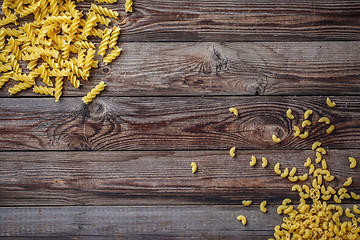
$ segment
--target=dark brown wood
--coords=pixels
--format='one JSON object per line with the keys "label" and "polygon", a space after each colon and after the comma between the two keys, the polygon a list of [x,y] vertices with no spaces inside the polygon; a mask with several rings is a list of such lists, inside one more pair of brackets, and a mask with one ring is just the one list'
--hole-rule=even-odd
{"label": "dark brown wood", "polygon": [[[101,58],[97,56],[100,63],[99,68],[92,71],[92,76],[89,81],[83,81],[81,89],[76,89],[67,81],[64,88],[64,96],[83,96],[100,81],[103,80],[108,84],[107,91],[101,95],[106,96],[138,96],[211,95],[333,95],[360,95],[360,42],[322,42],[242,43],[208,43],[120,43],[124,50],[121,56],[108,66],[103,65]],[[7,90],[16,83],[11,80],[0,92],[0,96],[10,96]],[[15,97],[32,96],[41,96],[29,90],[17,94]]]}
{"label": "dark brown wood", "polygon": [[[101,5],[117,10],[121,13],[122,18],[113,22],[122,27],[121,41],[225,41],[306,41],[335,40],[360,40],[360,6],[357,0],[345,1],[316,0],[306,1],[277,0],[273,1],[263,0],[257,1],[245,0],[239,1],[235,0],[229,1],[209,1],[205,0],[195,1],[182,0],[178,1],[154,0],[156,1],[137,0],[134,5],[134,12],[130,14],[124,12],[123,4],[110,5],[105,3]],[[81,10],[89,9],[92,1],[78,2],[77,4]]]}
{"label": "dark brown wood", "polygon": [[[307,157],[315,158],[315,152],[310,150],[300,151],[242,151],[238,150],[235,158],[230,157],[227,151],[182,151],[98,152],[3,152],[0,156],[0,206],[79,205],[142,205],[225,204],[241,204],[241,200],[252,200],[256,205],[265,199],[270,204],[280,204],[284,198],[291,198],[295,202],[300,201],[297,193],[291,191],[291,187],[295,184],[306,184],[311,185],[312,177],[308,181],[293,183],[276,175],[273,169],[277,162],[281,162],[281,169],[296,167],[298,169],[296,175],[301,175],[309,171],[303,165]],[[360,162],[360,150],[328,150],[328,154],[324,157],[327,161],[329,171],[336,177],[330,185],[336,189],[340,188],[350,175],[353,179],[353,183],[348,189],[355,192],[360,193],[360,178],[359,165],[354,169],[349,168],[348,156],[353,156]],[[198,164],[198,170],[196,174],[192,174],[190,165],[192,161]],[[270,163],[266,169],[261,166],[261,157],[266,157]],[[253,168],[249,164],[252,155],[258,157],[258,162]],[[345,200],[346,204],[355,200]],[[314,163],[317,167],[321,165]]]}
{"label": "dark brown wood", "polygon": [[[0,236],[25,237],[55,237],[66,239],[79,237],[81,239],[110,237],[118,239],[143,239],[158,238],[163,239],[176,238],[217,239],[221,238],[232,239],[246,238],[257,239],[267,239],[272,235],[274,226],[282,223],[282,216],[276,215],[276,206],[268,206],[268,213],[262,213],[257,206],[248,207],[240,206],[221,206],[176,206],[122,207],[106,206],[86,207],[82,206],[72,207],[44,207],[12,208],[0,208]],[[235,219],[240,213],[249,217],[246,227]]]}
{"label": "dark brown wood", "polygon": [[[55,103],[52,99],[44,98],[13,99],[9,98],[1,99],[0,104],[0,123],[0,137],[1,141],[0,150],[177,150],[228,149],[235,146],[241,149],[308,149],[314,141],[321,140],[330,148],[359,148],[360,138],[360,97],[333,97],[338,106],[329,109],[325,102],[325,97],[209,97],[205,98],[199,97],[176,98],[168,97],[146,98],[109,98],[100,96],[90,105],[83,104],[80,98],[65,98],[59,103]],[[300,125],[303,120],[303,114],[306,109],[311,109],[315,112],[311,117],[312,125],[309,129],[310,135],[307,139],[293,138],[293,125]],[[325,132],[327,126],[316,122],[322,116],[328,116],[336,128],[332,135]],[[292,109],[296,118],[291,121],[286,117],[285,113],[288,108]],[[239,111],[239,118],[229,112],[228,107],[237,107]],[[282,144],[275,144],[271,138],[274,133],[282,139]]]}

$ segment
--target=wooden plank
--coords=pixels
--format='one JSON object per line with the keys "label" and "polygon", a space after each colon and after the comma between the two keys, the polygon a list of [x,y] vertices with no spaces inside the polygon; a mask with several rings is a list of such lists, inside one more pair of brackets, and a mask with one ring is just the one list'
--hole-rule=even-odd
{"label": "wooden plank", "polygon": [[[315,153],[309,149],[304,151],[237,151],[236,158],[231,158],[227,151],[182,151],[100,152],[1,152],[0,157],[0,206],[79,205],[154,205],[211,204],[239,204],[246,199],[253,200],[254,204],[259,204],[262,200],[267,200],[269,204],[280,204],[283,199],[290,198],[295,202],[300,201],[297,193],[291,191],[291,187],[296,184],[275,174],[273,168],[277,162],[281,162],[281,169],[296,167],[298,169],[296,175],[301,175],[309,171],[303,165],[308,156],[315,160]],[[350,175],[353,179],[353,183],[348,189],[355,192],[360,193],[360,177],[359,166],[350,170],[348,158],[350,155],[360,161],[360,150],[328,150],[328,155],[324,156],[327,161],[329,170],[336,177],[330,185],[336,189],[340,188]],[[190,162],[196,162],[199,170],[195,175],[191,173]],[[252,154],[258,158],[258,164],[251,168],[249,164]],[[266,157],[270,164],[265,169],[261,167],[261,157]],[[297,183],[311,185],[312,177],[307,181]],[[354,201],[345,200],[346,204]],[[313,163],[319,168],[319,164]]]}
{"label": "wooden plank", "polygon": [[[60,104],[45,98],[12,99],[7,97],[0,101],[0,123],[0,137],[1,141],[0,150],[183,150],[228,149],[234,146],[244,149],[308,149],[315,140],[321,140],[330,148],[359,148],[360,138],[360,97],[333,97],[338,106],[330,109],[325,103],[325,97],[303,97],[298,97],[196,97],[118,98],[100,97],[88,106],[83,104],[80,98],[65,98]],[[301,125],[303,112],[311,108],[314,112],[310,119],[313,127],[309,127],[310,135],[307,139],[293,138],[293,125]],[[321,116],[328,116],[337,128],[331,135],[324,131],[328,127],[316,122]],[[292,108],[296,118],[290,121],[285,115],[287,108]],[[233,106],[238,107],[240,116],[236,117],[229,112],[228,108]],[[282,139],[281,144],[274,143],[271,138],[274,133]]]}
{"label": "wooden plank", "polygon": [[[89,82],[83,81],[80,90],[75,88],[66,80],[64,90],[64,96],[83,96],[100,81],[104,80],[108,84],[107,91],[101,94],[107,96],[139,96],[212,95],[341,95],[360,95],[360,42],[291,42],[271,43],[267,42],[257,43],[215,43],[211,42],[201,43],[132,43],[120,43],[124,50],[121,56],[109,66],[105,66],[97,55],[100,64],[98,69],[94,69]],[[9,82],[0,92],[0,96],[9,96],[8,88],[13,86],[16,82]],[[15,96],[38,96],[29,89]]]}
{"label": "wooden plank", "polygon": [[[275,224],[282,222],[282,217],[276,214],[276,206],[270,206],[267,214],[261,213],[258,207],[230,206],[168,206],[128,207],[101,206],[91,207],[78,206],[74,207],[54,207],[0,208],[0,236],[23,237],[54,237],[66,239],[73,237],[115,237],[119,239],[146,239],[155,237],[160,239],[177,238],[189,238],[216,239],[221,238],[232,239],[246,237],[253,239],[263,239],[272,235]],[[249,216],[248,224],[244,226],[235,219],[240,213]]]}
{"label": "wooden plank", "polygon": [[[195,1],[182,0],[178,1],[155,0],[150,2],[145,0],[137,0],[134,5],[134,11],[131,15],[124,13],[123,4],[103,5],[119,11],[122,17],[115,21],[122,29],[121,41],[232,41],[310,41],[333,40],[360,40],[360,4],[357,0],[343,1],[319,0],[302,1],[280,0],[273,1],[261,0],[253,1],[249,0],[215,1],[209,1],[205,0]],[[79,9],[86,11],[92,2],[78,2]]]}

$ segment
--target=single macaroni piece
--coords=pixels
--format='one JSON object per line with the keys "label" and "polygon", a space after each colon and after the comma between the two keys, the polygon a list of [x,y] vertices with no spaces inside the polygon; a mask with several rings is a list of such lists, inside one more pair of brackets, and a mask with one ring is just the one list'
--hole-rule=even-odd
{"label": "single macaroni piece", "polygon": [[292,110],[290,109],[288,109],[286,113],[286,116],[290,119],[294,119],[294,117],[292,113]]}
{"label": "single macaroni piece", "polygon": [[356,214],[360,214],[360,211],[358,206],[357,205],[353,205],[353,210]]}
{"label": "single macaroni piece", "polygon": [[321,163],[322,165],[322,169],[326,170],[327,168],[327,163],[325,159],[322,159]]}
{"label": "single macaroni piece", "polygon": [[289,176],[288,178],[291,182],[295,182],[298,181],[299,177],[297,176],[292,176],[294,177]]}
{"label": "single macaroni piece", "polygon": [[132,9],[133,1],[131,0],[126,0],[125,5],[125,12],[131,12],[134,10]]}
{"label": "single macaroni piece", "polygon": [[243,225],[246,225],[247,221],[246,217],[242,215],[238,215],[240,216],[237,216],[237,220],[241,222],[242,222]]}
{"label": "single macaroni piece", "polygon": [[253,155],[252,155],[250,163],[250,166],[254,166],[256,164],[257,160],[255,156]]}
{"label": "single macaroni piece", "polygon": [[236,147],[232,147],[229,151],[229,154],[232,158],[233,156],[234,158],[235,154]]}
{"label": "single macaroni piece", "polygon": [[315,158],[316,163],[320,163],[322,159],[322,156],[320,152],[316,152],[316,160]]}
{"label": "single macaroni piece", "polygon": [[333,132],[335,128],[334,125],[331,125],[330,127],[326,129],[326,132],[329,134]]}
{"label": "single macaroni piece", "polygon": [[[320,185],[322,185],[320,183],[318,184],[317,178],[314,178],[312,182],[312,186],[315,190],[316,189],[320,190],[321,189]],[[321,176],[320,174],[319,176]]]}
{"label": "single macaroni piece", "polygon": [[292,191],[295,191],[302,192],[303,190],[300,185],[293,185],[292,187]]}
{"label": "single macaroni piece", "polygon": [[274,167],[274,170],[276,174],[280,175],[281,173],[280,167],[280,163],[276,163]]}
{"label": "single macaroni piece", "polygon": [[300,128],[296,126],[293,127],[294,131],[294,137],[298,137],[300,134]]}
{"label": "single macaroni piece", "polygon": [[310,164],[309,169],[309,175],[310,175],[314,172],[315,168],[314,164]]}
{"label": "single macaroni piece", "polygon": [[121,28],[114,26],[113,27],[110,37],[109,44],[109,48],[115,49],[118,39],[118,37],[120,33]]}
{"label": "single macaroni piece", "polygon": [[243,200],[242,203],[244,206],[248,206],[252,204],[252,201],[250,200]]}
{"label": "single macaroni piece", "polygon": [[[286,205],[292,202],[292,200],[288,198],[285,199],[284,200],[283,198],[282,205]],[[299,185],[299,187],[300,187],[300,186]]]}
{"label": "single macaroni piece", "polygon": [[306,172],[305,174],[298,176],[298,179],[301,181],[306,181],[308,179],[308,175]]}
{"label": "single macaroni piece", "polygon": [[317,121],[320,123],[330,124],[330,121],[328,117],[322,117]]}
{"label": "single macaroni piece", "polygon": [[350,218],[356,217],[355,216],[352,212],[351,214],[351,210],[348,208],[346,208],[345,211],[345,215]]}
{"label": "single macaroni piece", "polygon": [[87,95],[82,98],[82,101],[86,104],[90,103],[98,94],[100,94],[101,91],[103,91],[106,85],[102,80],[98,85],[94,86],[96,87],[92,89]]}
{"label": "single macaroni piece", "polygon": [[347,193],[343,193],[343,194],[339,196],[339,199],[344,200],[342,199],[346,198],[348,199],[352,197]]}
{"label": "single macaroni piece", "polygon": [[360,199],[360,195],[353,192],[350,193],[350,194],[353,199],[358,200]]}
{"label": "single macaroni piece", "polygon": [[337,192],[339,196],[343,194],[343,193],[347,193],[347,189],[345,188],[341,188],[337,190],[339,191]]}
{"label": "single macaroni piece", "polygon": [[277,209],[277,214],[279,215],[289,206],[283,205],[279,205],[279,207]]}
{"label": "single macaroni piece", "polygon": [[267,212],[266,206],[267,202],[268,201],[262,201],[260,204],[260,210],[265,213]]}
{"label": "single macaroni piece", "polygon": [[328,105],[330,107],[335,107],[336,105],[336,103],[332,101],[328,96],[326,99],[327,106]]}
{"label": "single macaroni piece", "polygon": [[324,180],[327,180],[325,181],[330,182],[334,180],[334,176],[330,175],[332,176],[323,176]]}
{"label": "single macaroni piece", "polygon": [[315,150],[318,152],[319,152],[323,155],[327,154],[326,153],[326,150],[324,148],[320,147]]}
{"label": "single macaroni piece", "polygon": [[285,170],[279,175],[283,178],[286,178],[289,174],[289,169],[287,168],[283,169]]}
{"label": "single macaroni piece", "polygon": [[352,157],[347,158],[349,159],[350,164],[350,168],[355,168],[357,164],[356,159]]}
{"label": "single macaroni piece", "polygon": [[197,164],[194,162],[192,162],[191,164],[192,170],[193,175],[197,170]]}
{"label": "single macaroni piece", "polygon": [[332,196],[333,195],[322,195],[321,198],[326,201],[330,200]]}
{"label": "single macaroni piece", "polygon": [[311,123],[309,120],[305,120],[302,122],[302,126],[303,128],[312,124]]}
{"label": "single macaroni piece", "polygon": [[305,167],[309,167],[311,165],[312,161],[310,157],[309,156],[304,164]]}
{"label": "single macaroni piece", "polygon": [[346,181],[345,181],[343,185],[346,186],[350,186],[352,183],[352,177],[348,177]]}
{"label": "single macaroni piece", "polygon": [[296,167],[293,167],[291,171],[289,172],[289,176],[293,177],[295,174],[297,170]]}
{"label": "single macaroni piece", "polygon": [[266,167],[268,164],[268,160],[264,157],[262,157],[262,167],[265,168],[266,168]]}
{"label": "single macaroni piece", "polygon": [[280,143],[281,141],[280,137],[279,139],[274,133],[272,136],[272,140],[276,143]]}
{"label": "single macaroni piece", "polygon": [[303,132],[305,133],[299,135],[300,138],[303,139],[307,138],[309,136],[309,132],[307,131]]}
{"label": "single macaroni piece", "polygon": [[306,112],[305,110],[304,117],[305,120],[309,118],[309,116],[313,113],[312,110],[307,110]]}
{"label": "single macaroni piece", "polygon": [[237,109],[235,107],[231,107],[230,106],[229,111],[232,113],[236,116],[238,116],[238,114],[239,114]]}

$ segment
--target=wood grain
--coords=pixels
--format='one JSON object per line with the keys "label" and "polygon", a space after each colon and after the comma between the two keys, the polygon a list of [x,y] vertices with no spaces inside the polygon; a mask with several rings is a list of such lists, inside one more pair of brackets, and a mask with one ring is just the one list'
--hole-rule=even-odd
{"label": "wood grain", "polygon": [[[81,89],[76,89],[66,80],[64,90],[64,96],[83,96],[100,81],[104,80],[108,84],[107,91],[101,94],[105,96],[148,96],[213,95],[360,95],[360,42],[283,42],[271,43],[267,42],[257,43],[216,43],[212,42],[200,43],[140,43],[121,43],[121,47],[124,49],[122,55],[107,67],[102,63],[102,59],[98,58],[100,64],[98,69],[94,69],[89,82],[83,80]],[[8,88],[13,86],[16,82],[10,81],[0,92],[0,96],[9,97]],[[33,96],[40,97],[29,89],[14,97]]]}
{"label": "wood grain", "polygon": [[[309,171],[303,165],[308,156],[315,160],[315,154],[312,150],[296,151],[252,151],[238,150],[235,158],[231,158],[227,151],[156,151],[92,152],[2,152],[0,156],[0,206],[101,205],[144,205],[223,204],[240,204],[242,200],[249,199],[257,204],[266,199],[270,205],[280,204],[283,199],[290,198],[295,202],[300,201],[297,193],[291,191],[291,187],[295,184],[276,175],[273,169],[276,163],[280,161],[281,169],[296,167],[298,170],[296,175],[301,175]],[[355,192],[360,193],[360,177],[359,166],[354,169],[349,168],[348,156],[355,157],[359,162],[360,158],[360,150],[328,150],[328,155],[324,156],[328,164],[328,169],[336,178],[329,184],[336,189],[340,188],[350,175],[353,179],[353,183],[348,189]],[[198,170],[197,174],[192,174],[190,165],[191,161],[197,163]],[[261,157],[266,157],[270,164],[265,169],[261,167]],[[253,168],[249,164],[252,155],[258,157],[258,162]],[[297,183],[311,185],[312,177],[307,181]],[[345,203],[355,202],[352,200],[345,200]]]}
{"label": "wood grain", "polygon": [[[0,102],[0,123],[0,137],[1,141],[0,150],[175,150],[228,149],[234,146],[244,149],[308,149],[315,140],[321,140],[330,148],[359,148],[360,138],[360,97],[333,97],[338,106],[330,109],[325,103],[325,97],[301,97],[177,97],[137,98],[114,98],[100,97],[88,106],[83,104],[79,98],[65,98],[60,104],[46,98],[11,99],[7,97]],[[307,139],[293,138],[293,125],[301,125],[303,113],[306,109],[311,109],[315,112],[310,119],[313,127],[309,127],[310,135]],[[328,116],[337,129],[331,135],[325,132],[326,126],[316,122],[322,116]],[[292,109],[295,115],[295,120],[291,121],[284,115],[288,108]],[[229,112],[228,108],[233,106],[238,108],[240,116],[236,117]],[[270,137],[274,134],[283,139],[281,144],[274,143]]]}
{"label": "wood grain", "polygon": [[[310,41],[333,40],[360,40],[360,4],[357,0],[343,1],[318,0],[303,1],[280,0],[272,1],[263,0],[255,1],[248,0],[216,1],[203,0],[197,1],[183,0],[179,1],[169,0],[157,0],[153,1],[139,0],[134,3],[134,12],[130,14],[124,13],[124,9],[122,4],[111,5],[107,4],[102,5],[119,11],[122,17],[113,22],[122,28],[121,41],[214,41],[263,41]],[[89,9],[92,1],[76,3],[81,10]]]}

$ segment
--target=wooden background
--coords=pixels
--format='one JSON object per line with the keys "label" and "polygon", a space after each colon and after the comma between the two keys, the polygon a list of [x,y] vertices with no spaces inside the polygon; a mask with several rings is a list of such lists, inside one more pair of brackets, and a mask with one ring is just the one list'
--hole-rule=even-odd
{"label": "wooden background", "polygon": [[[107,67],[100,63],[100,68],[94,71],[89,83],[83,85],[79,91],[66,83],[63,97],[58,104],[51,98],[35,95],[29,90],[10,97],[5,86],[0,93],[0,239],[42,238],[47,239],[148,239],[161,238],[246,239],[266,239],[272,236],[274,225],[282,223],[282,216],[276,215],[276,207],[286,196],[298,202],[296,194],[291,192],[292,183],[274,175],[273,166],[279,161],[285,167],[297,166],[301,174],[306,172],[303,163],[306,158],[315,154],[309,149],[314,140],[320,140],[328,151],[327,159],[329,168],[336,177],[332,185],[339,188],[349,175],[353,177],[351,190],[360,192],[360,168],[349,169],[347,157],[352,156],[360,160],[360,3],[356,0],[335,1],[331,0],[239,0],[221,1],[199,0],[135,0],[133,14],[123,13],[123,2],[110,6],[120,12],[122,17],[112,23],[122,28],[120,44],[123,49],[121,57]],[[302,114],[307,109],[315,110],[312,119],[314,125],[307,140],[293,139],[292,126],[300,123]],[[88,106],[82,104],[81,97],[102,79],[109,85],[101,96]],[[326,134],[323,127],[315,123],[319,116],[329,116],[337,129],[330,135]],[[269,167],[265,169],[259,164],[250,168],[249,163],[252,153],[260,159],[264,155],[269,161]],[[269,205],[267,214],[260,212],[258,204],[265,199]],[[235,218],[240,214],[248,216],[248,224],[244,227]],[[332,110],[325,103],[325,97],[330,96],[338,105]],[[291,106],[296,118],[293,122],[286,118],[285,112]],[[228,107],[237,106],[241,115],[237,118],[228,112]],[[93,1],[78,2],[79,9],[87,11]],[[284,140],[281,144],[275,144],[270,138],[274,132]],[[228,156],[228,150],[235,145],[238,149],[235,159]],[[240,206],[243,199],[251,199],[255,203],[250,207]],[[194,160],[198,165],[199,171],[192,175],[190,164]],[[346,204],[355,203],[347,199]]]}

